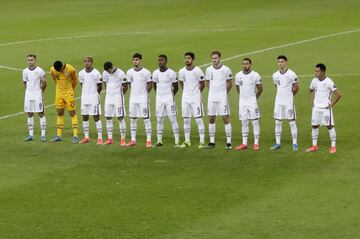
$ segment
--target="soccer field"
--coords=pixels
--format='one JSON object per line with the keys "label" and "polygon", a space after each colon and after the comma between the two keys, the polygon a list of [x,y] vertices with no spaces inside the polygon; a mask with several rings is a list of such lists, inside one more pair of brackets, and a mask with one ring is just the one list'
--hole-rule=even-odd
{"label": "soccer field", "polygon": [[[209,1],[122,0],[26,1],[2,1],[0,11],[0,99],[1,103],[0,114],[0,238],[236,238],[360,238],[360,158],[358,121],[360,109],[358,92],[360,88],[360,4],[359,0],[248,1],[238,0]],[[27,133],[26,116],[23,112],[24,87],[21,78],[21,70],[26,67],[25,56],[30,53],[37,53],[39,66],[48,71],[54,60],[62,60],[80,70],[83,66],[82,58],[86,55],[94,56],[96,68],[102,71],[103,62],[109,60],[125,71],[132,66],[131,58],[134,52],[142,52],[144,66],[152,71],[156,69],[158,54],[167,53],[169,67],[176,71],[183,67],[183,52],[192,51],[196,53],[196,64],[204,70],[210,63],[209,53],[214,50],[221,51],[224,64],[230,67],[234,75],[241,70],[241,59],[249,56],[253,61],[253,68],[263,77],[264,91],[258,102],[262,115],[260,122],[261,128],[260,151],[224,151],[225,135],[222,120],[217,118],[216,148],[211,150],[197,150],[198,135],[196,123],[192,121],[192,148],[173,149],[173,137],[169,121],[165,119],[164,147],[146,149],[143,122],[138,120],[138,145],[133,148],[120,148],[118,144],[118,125],[114,123],[116,144],[108,146],[96,146],[94,121],[90,120],[92,141],[85,145],[72,145],[71,123],[67,113],[62,143],[39,142],[39,119],[35,117],[36,140],[32,142],[23,142]],[[308,97],[309,84],[313,77],[314,65],[320,62],[326,63],[328,73],[344,96],[334,108],[336,124],[338,152],[334,155],[327,153],[330,143],[328,131],[324,127],[320,129],[319,145],[320,151],[310,154],[303,153],[311,144],[311,107]],[[282,148],[278,151],[268,150],[274,142],[273,108],[275,92],[271,77],[277,69],[276,56],[284,54],[289,58],[289,67],[299,75],[300,91],[296,96],[299,152],[292,152],[290,130],[287,122],[283,124]],[[47,73],[48,87],[45,94],[48,139],[55,135],[56,121],[54,102],[55,85]],[[230,93],[231,120],[233,129],[233,147],[241,142],[241,124],[238,118],[238,95],[234,87]],[[151,91],[151,111],[154,143],[156,137],[155,94]],[[183,121],[179,113],[178,120],[183,141]],[[175,99],[180,110],[181,89]],[[80,100],[77,105],[81,136]],[[206,139],[208,142],[208,119],[204,117],[206,128]],[[129,120],[127,117],[127,140],[130,136]],[[80,97],[81,88],[78,84],[75,97]],[[202,95],[206,106],[207,88]],[[129,91],[125,97],[128,103]]]}

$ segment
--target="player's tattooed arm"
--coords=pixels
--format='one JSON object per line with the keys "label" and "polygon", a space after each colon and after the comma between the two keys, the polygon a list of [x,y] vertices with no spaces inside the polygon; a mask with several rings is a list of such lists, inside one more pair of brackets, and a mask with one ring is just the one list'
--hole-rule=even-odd
{"label": "player's tattooed arm", "polygon": [[172,90],[174,97],[178,91],[179,87],[178,86],[178,82],[173,82],[172,85]]}
{"label": "player's tattooed arm", "polygon": [[256,87],[256,99],[257,97],[258,99],[263,92],[263,84],[257,84]]}
{"label": "player's tattooed arm", "polygon": [[202,92],[204,90],[205,86],[205,81],[200,81],[199,84],[200,92]]}
{"label": "player's tattooed arm", "polygon": [[102,83],[98,83],[97,86],[97,92],[100,94],[102,90]]}
{"label": "player's tattooed arm", "polygon": [[293,83],[292,90],[294,96],[297,94],[300,88],[298,83]]}
{"label": "player's tattooed arm", "polygon": [[332,107],[339,101],[342,96],[341,92],[337,89],[333,92],[332,101],[330,107]]}
{"label": "player's tattooed arm", "polygon": [[126,81],[125,83],[122,84],[122,89],[124,95],[126,93],[128,89],[128,85]]}
{"label": "player's tattooed arm", "polygon": [[147,91],[149,94],[153,86],[152,82],[147,82],[147,87],[146,85]]}
{"label": "player's tattooed arm", "polygon": [[227,93],[229,93],[231,89],[233,84],[232,85],[232,80],[231,79],[226,81],[228,82],[226,83],[227,85]]}

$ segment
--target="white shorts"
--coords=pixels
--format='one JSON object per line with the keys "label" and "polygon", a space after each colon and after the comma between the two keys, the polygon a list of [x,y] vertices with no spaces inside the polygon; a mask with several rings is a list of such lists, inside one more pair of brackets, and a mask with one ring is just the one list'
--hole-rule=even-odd
{"label": "white shorts", "polygon": [[175,102],[171,101],[165,103],[164,102],[160,103],[157,102],[156,105],[156,117],[172,116],[177,114],[177,110]]}
{"label": "white shorts", "polygon": [[320,125],[323,126],[334,126],[335,124],[334,119],[333,112],[332,108],[326,109],[319,108],[315,107],[313,107],[312,111],[311,124],[314,126]]}
{"label": "white shorts", "polygon": [[94,115],[101,115],[101,105],[99,104],[81,104],[81,115],[89,115],[93,116]]}
{"label": "white shorts", "polygon": [[105,104],[105,117],[122,117],[126,116],[126,111],[124,105],[124,104],[119,103],[121,104]]}
{"label": "white shorts", "polygon": [[129,106],[129,117],[132,118],[149,118],[150,116],[150,104],[148,103],[130,103]]}
{"label": "white shorts", "polygon": [[296,118],[296,112],[295,105],[275,105],[274,110],[274,118],[277,120],[295,120]]}
{"label": "white shorts", "polygon": [[208,101],[208,115],[211,116],[223,116],[230,115],[230,112],[229,103],[226,99],[226,101],[218,102]]}
{"label": "white shorts", "polygon": [[255,106],[239,106],[239,119],[242,120],[255,120],[260,118],[260,113],[259,109],[257,105],[253,105]]}
{"label": "white shorts", "polygon": [[187,118],[193,117],[198,118],[202,117],[204,116],[203,111],[204,113],[203,105],[201,101],[197,101],[199,102],[182,102],[182,117]]}
{"label": "white shorts", "polygon": [[25,100],[24,103],[24,112],[29,113],[37,113],[44,112],[44,105],[43,100]]}

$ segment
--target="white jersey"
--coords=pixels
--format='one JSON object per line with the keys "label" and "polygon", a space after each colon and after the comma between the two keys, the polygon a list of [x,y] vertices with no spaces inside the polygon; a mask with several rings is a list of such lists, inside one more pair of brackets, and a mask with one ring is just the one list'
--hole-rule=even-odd
{"label": "white jersey", "polygon": [[132,68],[127,71],[127,76],[128,80],[131,84],[130,103],[130,104],[135,103],[139,103],[146,104],[150,101],[149,100],[147,89],[147,83],[152,81],[151,76],[151,72],[145,68],[141,68],[141,69],[137,71],[133,68]]}
{"label": "white jersey", "polygon": [[25,68],[23,71],[23,82],[26,82],[25,99],[26,100],[32,100],[41,101],[42,99],[42,93],[41,84],[45,79],[45,73],[41,67],[37,66],[32,70],[28,69],[30,68]]}
{"label": "white jersey", "polygon": [[298,83],[298,78],[296,74],[292,71],[293,70],[287,69],[285,73],[280,73],[280,71],[275,72],[273,75],[273,82],[276,86],[277,88],[277,92],[276,96],[275,105],[294,105],[294,100],[293,102],[294,96],[292,90],[293,84]]}
{"label": "white jersey", "polygon": [[204,81],[204,74],[202,70],[198,67],[196,66],[191,70],[189,70],[185,67],[181,68],[178,75],[179,79],[179,80],[183,82],[183,87],[182,102],[200,102],[201,100],[201,92],[199,87],[201,81]]}
{"label": "white jersey", "polygon": [[106,91],[105,104],[118,104],[118,103],[123,101],[123,90],[122,85],[127,82],[127,79],[125,73],[121,70],[117,68],[113,74],[111,74],[106,71],[103,72],[103,80],[106,84]]}
{"label": "white jersey", "polygon": [[97,69],[93,68],[90,72],[88,72],[84,69],[79,72],[79,80],[82,86],[81,103],[81,104],[86,105],[94,104],[95,105],[100,103],[100,98],[99,94],[97,90],[97,84],[101,84],[102,82],[102,77],[100,73]]}
{"label": "white jersey", "polygon": [[337,90],[337,89],[333,81],[328,77],[324,78],[326,79],[320,80],[318,78],[314,78],[311,83],[310,86],[310,90],[314,91],[315,92],[314,105],[315,107],[322,108],[327,108],[330,104],[331,106],[331,97],[333,92]]}
{"label": "white jersey", "polygon": [[223,65],[222,65],[218,68],[216,68],[212,65],[207,68],[206,71],[205,79],[209,81],[209,88],[208,101],[216,102],[220,102],[227,101],[227,82],[228,80],[232,80],[232,75],[231,71],[227,66]]}
{"label": "white jersey", "polygon": [[252,71],[248,73],[247,74],[242,71],[241,71],[235,75],[235,84],[239,86],[240,91],[239,104],[241,106],[257,106],[256,90],[256,86],[262,84],[262,81],[260,76],[257,72],[253,71]]}
{"label": "white jersey", "polygon": [[172,102],[174,101],[173,97],[172,86],[173,83],[178,82],[176,74],[172,69],[168,68],[168,69],[163,72],[162,72],[158,69],[153,72],[152,79],[156,84],[156,100],[157,104],[161,102]]}

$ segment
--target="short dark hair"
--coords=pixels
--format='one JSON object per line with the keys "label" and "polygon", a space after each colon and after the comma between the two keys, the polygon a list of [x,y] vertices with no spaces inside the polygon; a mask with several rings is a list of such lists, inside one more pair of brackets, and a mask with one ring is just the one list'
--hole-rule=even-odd
{"label": "short dark hair", "polygon": [[167,62],[167,56],[165,54],[161,54],[157,57],[160,58],[164,58]]}
{"label": "short dark hair", "polygon": [[137,58],[141,60],[142,59],[142,55],[139,53],[135,53],[133,56],[133,58]]}
{"label": "short dark hair", "polygon": [[28,54],[27,57],[33,57],[35,59],[38,57],[34,54]]}
{"label": "short dark hair", "polygon": [[104,63],[104,70],[107,71],[113,67],[113,63],[109,61],[108,61]]}
{"label": "short dark hair", "polygon": [[60,61],[58,60],[54,62],[53,65],[54,69],[59,72],[61,71],[63,67],[63,63]]}
{"label": "short dark hair", "polygon": [[287,57],[284,55],[279,55],[277,58],[277,60],[284,59],[282,60],[288,61]]}
{"label": "short dark hair", "polygon": [[216,50],[216,51],[211,52],[210,56],[212,56],[216,54],[220,57],[221,57],[221,53],[220,52]]}
{"label": "short dark hair", "polygon": [[318,69],[319,67],[322,72],[326,72],[326,68],[325,64],[321,63],[318,63],[316,66]]}
{"label": "short dark hair", "polygon": [[183,55],[186,56],[190,56],[194,61],[195,57],[195,54],[192,52],[187,52]]}
{"label": "short dark hair", "polygon": [[246,57],[247,58],[243,58],[243,61],[247,61],[251,64],[252,64],[252,60],[251,59]]}

